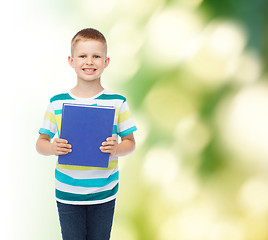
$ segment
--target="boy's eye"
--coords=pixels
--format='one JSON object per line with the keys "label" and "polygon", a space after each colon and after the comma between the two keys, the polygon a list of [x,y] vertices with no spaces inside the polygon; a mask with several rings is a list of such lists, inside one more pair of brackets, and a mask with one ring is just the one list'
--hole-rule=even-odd
{"label": "boy's eye", "polygon": [[100,56],[96,55],[92,56],[95,58],[100,58]]}
{"label": "boy's eye", "polygon": [[82,58],[85,58],[87,56],[84,55],[82,55],[78,57]]}

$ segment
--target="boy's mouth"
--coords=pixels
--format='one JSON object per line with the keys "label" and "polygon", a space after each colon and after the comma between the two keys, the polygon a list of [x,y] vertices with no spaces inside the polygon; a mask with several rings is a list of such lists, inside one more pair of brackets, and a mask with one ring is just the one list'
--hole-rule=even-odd
{"label": "boy's mouth", "polygon": [[82,70],[87,73],[92,73],[96,71],[98,69],[92,68],[83,68]]}

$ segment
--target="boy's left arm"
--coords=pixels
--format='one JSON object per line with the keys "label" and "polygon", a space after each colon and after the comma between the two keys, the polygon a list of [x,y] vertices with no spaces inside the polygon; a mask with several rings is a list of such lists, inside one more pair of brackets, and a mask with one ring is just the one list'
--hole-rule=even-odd
{"label": "boy's left arm", "polygon": [[135,141],[133,133],[130,134],[121,138],[121,141],[118,145],[116,137],[111,137],[107,138],[105,142],[103,142],[101,147],[100,148],[101,151],[106,153],[110,153],[110,157],[111,156],[117,157],[126,155],[134,151],[135,147]]}

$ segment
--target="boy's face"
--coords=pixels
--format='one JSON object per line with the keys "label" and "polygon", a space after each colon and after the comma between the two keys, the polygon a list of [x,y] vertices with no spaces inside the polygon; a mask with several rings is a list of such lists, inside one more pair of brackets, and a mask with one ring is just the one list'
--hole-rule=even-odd
{"label": "boy's face", "polygon": [[102,74],[104,70],[108,65],[110,60],[106,55],[107,50],[105,44],[99,41],[93,40],[79,40],[74,47],[72,56],[69,56],[68,60],[70,65],[75,69],[77,76],[77,81],[93,81],[100,80]]}

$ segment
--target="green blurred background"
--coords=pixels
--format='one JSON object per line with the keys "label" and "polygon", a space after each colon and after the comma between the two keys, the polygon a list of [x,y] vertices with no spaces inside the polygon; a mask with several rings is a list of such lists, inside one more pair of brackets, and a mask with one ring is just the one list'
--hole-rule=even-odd
{"label": "green blurred background", "polygon": [[66,61],[70,50],[70,40],[76,32],[85,27],[98,28],[107,38],[111,63],[103,75],[103,85],[110,90],[124,94],[127,98],[138,129],[135,135],[137,143],[136,151],[131,155],[120,159],[120,188],[111,240],[268,240],[268,87],[267,83],[268,55],[268,2],[264,0],[176,0],[100,0],[96,1],[86,0],[26,0],[1,2],[1,87],[2,113],[1,121],[3,137],[1,141],[2,153],[2,181],[1,216],[2,220],[1,229],[2,239],[39,240],[60,239],[60,230],[54,196],[54,170],[56,158],[39,156],[34,149],[42,118],[50,97],[54,94],[70,89],[75,83],[75,74]]}

